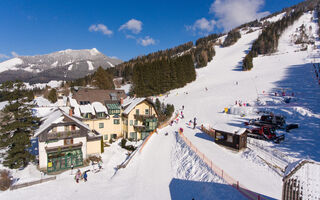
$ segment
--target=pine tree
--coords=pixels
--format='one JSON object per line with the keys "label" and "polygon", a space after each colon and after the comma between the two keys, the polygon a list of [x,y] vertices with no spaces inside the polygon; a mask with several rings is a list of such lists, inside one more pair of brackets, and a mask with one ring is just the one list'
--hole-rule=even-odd
{"label": "pine tree", "polygon": [[27,166],[30,161],[35,158],[26,150],[30,145],[30,138],[33,134],[33,132],[37,127],[38,122],[39,122],[38,118],[32,116],[31,108],[32,106],[29,101],[30,99],[26,97],[28,93],[20,82],[18,82],[11,85],[5,85],[5,87],[2,86],[1,90],[3,91],[7,90],[12,92],[14,94],[19,94],[22,96],[17,96],[13,95],[8,104],[3,110],[4,116],[0,124],[0,146],[9,148],[3,162],[4,166],[14,169]]}
{"label": "pine tree", "polygon": [[48,95],[48,100],[52,103],[58,102],[57,101],[57,93],[56,89],[52,88],[54,89],[51,89]]}
{"label": "pine tree", "polygon": [[114,89],[113,81],[113,77],[112,74],[111,74],[105,70],[100,66],[94,74],[93,77],[93,84],[99,88],[102,89]]}

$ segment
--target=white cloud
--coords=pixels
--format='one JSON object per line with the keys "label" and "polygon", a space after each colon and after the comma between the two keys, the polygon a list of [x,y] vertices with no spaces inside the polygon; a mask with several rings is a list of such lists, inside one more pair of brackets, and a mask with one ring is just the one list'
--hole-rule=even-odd
{"label": "white cloud", "polygon": [[11,54],[13,57],[18,57],[19,56],[16,52],[12,51]]}
{"label": "white cloud", "polygon": [[131,31],[132,33],[136,34],[140,33],[142,29],[142,24],[144,24],[140,21],[135,19],[132,19],[130,20],[126,23],[120,26],[119,31],[126,29]]}
{"label": "white cloud", "polygon": [[89,29],[90,32],[101,32],[105,35],[108,35],[109,36],[113,34],[114,33],[110,30],[109,30],[107,26],[103,24],[98,24],[96,25],[94,24],[90,26]]}
{"label": "white cloud", "polygon": [[199,31],[200,34],[207,34],[209,32],[213,31],[214,27],[216,23],[215,20],[210,20],[210,21],[205,18],[203,18],[196,20],[196,22],[191,26],[186,26],[186,27],[187,30],[191,30],[195,32]]}
{"label": "white cloud", "polygon": [[126,35],[126,38],[129,39],[136,39],[136,37],[132,35]]}
{"label": "white cloud", "polygon": [[141,38],[137,39],[138,44],[142,45],[143,46],[155,45],[156,41],[152,38],[148,36],[144,37],[146,38]]}
{"label": "white cloud", "polygon": [[210,13],[213,13],[218,20],[217,21],[217,26],[221,27],[226,31],[230,30],[235,27],[247,22],[257,19],[258,19],[267,15],[271,13],[267,12],[259,12],[262,7],[265,4],[264,0],[215,0],[211,5],[210,9]]}
{"label": "white cloud", "polygon": [[10,57],[4,54],[0,54],[0,59],[8,59]]}

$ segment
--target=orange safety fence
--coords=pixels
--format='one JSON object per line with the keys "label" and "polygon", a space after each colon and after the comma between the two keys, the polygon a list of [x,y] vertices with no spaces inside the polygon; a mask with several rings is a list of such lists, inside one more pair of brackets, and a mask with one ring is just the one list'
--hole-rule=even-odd
{"label": "orange safety fence", "polygon": [[251,200],[268,200],[265,197],[252,191],[251,191],[240,184],[240,182],[236,180],[229,175],[222,169],[215,165],[210,159],[205,156],[205,154],[199,151],[196,146],[193,145],[190,140],[181,133],[182,134],[178,134],[190,148],[193,151],[202,159],[204,163],[206,163],[208,167],[212,169],[212,171],[218,175],[220,177],[228,184],[236,189],[243,195],[247,198]]}
{"label": "orange safety fence", "polygon": [[[157,130],[156,128],[155,130],[150,133],[148,137],[144,140],[139,150],[140,154],[141,153],[145,145],[153,134],[158,131]],[[171,119],[168,119],[168,120],[159,125],[158,128],[159,129],[166,127],[170,123]],[[176,119],[179,115],[180,114],[176,114],[176,116],[172,119]]]}
{"label": "orange safety fence", "polygon": [[143,149],[145,145],[153,134],[157,131],[155,130],[153,131],[149,134],[149,135],[143,142],[140,148],[139,153],[140,151],[140,154]]}

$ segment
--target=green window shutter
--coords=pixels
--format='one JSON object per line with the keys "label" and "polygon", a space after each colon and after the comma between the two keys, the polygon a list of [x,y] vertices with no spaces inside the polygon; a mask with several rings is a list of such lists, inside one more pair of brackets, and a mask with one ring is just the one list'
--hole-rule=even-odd
{"label": "green window shutter", "polygon": [[130,120],[130,126],[134,125],[133,124],[133,120]]}
{"label": "green window shutter", "polygon": [[149,109],[145,109],[145,115],[149,115]]}
{"label": "green window shutter", "polygon": [[104,136],[104,140],[108,140],[108,134],[107,134],[105,135]]}

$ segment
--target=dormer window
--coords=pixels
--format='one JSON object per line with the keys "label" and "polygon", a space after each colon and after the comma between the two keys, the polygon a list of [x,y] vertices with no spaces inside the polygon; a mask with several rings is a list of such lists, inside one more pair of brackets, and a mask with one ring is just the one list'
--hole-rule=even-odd
{"label": "dormer window", "polygon": [[110,99],[113,101],[117,101],[117,95],[114,93],[110,93]]}
{"label": "dormer window", "polygon": [[90,104],[90,101],[80,101],[80,105],[86,105]]}
{"label": "dormer window", "polygon": [[85,113],[81,115],[83,116],[82,117],[86,119],[91,119],[92,114],[90,113]]}
{"label": "dormer window", "polygon": [[120,105],[118,104],[107,104],[106,106],[108,110],[109,115],[119,115],[120,113]]}
{"label": "dormer window", "polygon": [[99,118],[105,118],[106,116],[107,115],[103,112],[98,112],[97,114],[96,112],[96,117]]}

